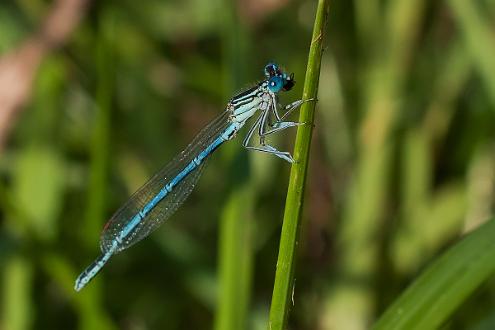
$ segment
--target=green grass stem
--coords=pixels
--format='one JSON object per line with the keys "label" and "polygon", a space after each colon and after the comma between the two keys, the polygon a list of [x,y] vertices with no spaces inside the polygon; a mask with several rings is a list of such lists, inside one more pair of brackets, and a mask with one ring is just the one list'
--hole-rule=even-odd
{"label": "green grass stem", "polygon": [[[315,102],[307,102],[301,106],[299,121],[307,124],[299,127],[297,132],[294,150],[294,157],[296,161],[291,170],[281,235],[270,314],[269,321],[269,329],[285,329],[289,309],[292,303],[295,257],[302,212],[303,201],[313,126]],[[310,48],[303,92],[303,99],[316,98],[319,80],[322,51],[323,38],[329,11],[329,0],[319,0],[316,15]]]}

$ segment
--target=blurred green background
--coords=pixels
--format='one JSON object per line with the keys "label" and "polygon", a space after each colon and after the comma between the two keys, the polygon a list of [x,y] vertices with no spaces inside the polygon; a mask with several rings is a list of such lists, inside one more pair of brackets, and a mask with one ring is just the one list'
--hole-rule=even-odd
{"label": "blurred green background", "polygon": [[[38,68],[30,97],[15,120],[0,153],[0,328],[8,330],[38,329],[266,329],[290,165],[277,158],[243,150],[240,136],[215,153],[196,189],[175,215],[149,238],[113,258],[89,286],[77,295],[72,288],[76,277],[98,254],[99,233],[106,220],[142,183],[183,148],[208,121],[222,111],[232,95],[260,79],[265,62],[275,60],[296,76],[297,86],[281,98],[284,104],[300,98],[316,3],[312,1],[265,0],[229,1],[110,0],[90,3],[79,25],[59,47],[46,55]],[[289,329],[366,329],[434,257],[493,214],[495,182],[495,0],[466,1],[360,0],[331,2],[321,76],[304,217]],[[9,0],[0,2],[0,56],[5,56],[36,32],[56,2],[36,0]],[[495,329],[495,280],[489,281],[462,305],[444,329]],[[293,131],[273,139],[281,149],[292,150]]]}

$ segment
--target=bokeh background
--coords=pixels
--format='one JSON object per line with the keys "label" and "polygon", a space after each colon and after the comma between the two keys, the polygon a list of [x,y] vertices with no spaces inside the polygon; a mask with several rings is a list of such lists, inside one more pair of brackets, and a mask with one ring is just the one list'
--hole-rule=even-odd
{"label": "bokeh background", "polygon": [[[262,78],[262,67],[273,59],[295,74],[297,86],[281,98],[283,104],[300,98],[316,4],[315,0],[171,1],[3,0],[0,6],[0,329],[266,329],[290,165],[276,158],[243,150],[240,136],[216,152],[194,192],[174,216],[146,240],[115,256],[89,286],[79,293],[73,291],[75,277],[97,256],[99,235],[104,222],[142,183],[190,142],[197,131],[222,110],[232,95]],[[289,329],[367,329],[433,258],[493,214],[495,186],[495,1],[356,0],[331,2],[322,67],[302,230]],[[495,329],[495,280],[484,284],[456,313],[445,329]],[[272,141],[282,149],[291,150],[294,133],[286,132]]]}

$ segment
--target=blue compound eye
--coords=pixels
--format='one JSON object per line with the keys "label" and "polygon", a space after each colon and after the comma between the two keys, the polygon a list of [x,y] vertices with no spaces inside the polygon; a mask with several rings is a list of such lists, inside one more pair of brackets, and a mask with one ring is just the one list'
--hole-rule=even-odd
{"label": "blue compound eye", "polygon": [[278,76],[273,76],[275,77],[270,78],[268,82],[268,89],[272,92],[276,93],[280,91],[284,86],[284,81],[282,77]]}
{"label": "blue compound eye", "polygon": [[266,77],[272,77],[279,74],[280,70],[277,64],[273,63],[270,63],[266,65],[264,71]]}

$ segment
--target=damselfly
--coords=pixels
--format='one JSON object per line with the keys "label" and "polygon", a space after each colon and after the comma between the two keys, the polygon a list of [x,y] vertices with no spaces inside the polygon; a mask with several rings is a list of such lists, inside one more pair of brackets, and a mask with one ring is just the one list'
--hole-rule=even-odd
{"label": "damselfly", "polygon": [[[295,162],[290,153],[281,151],[266,143],[265,138],[269,135],[300,124],[292,121],[284,121],[287,115],[300,106],[305,101],[299,100],[284,107],[285,114],[280,115],[277,94],[281,91],[289,91],[294,85],[294,74],[289,75],[282,71],[277,64],[270,63],[264,68],[265,79],[253,87],[234,96],[227,105],[226,110],[203,129],[194,139],[189,146],[171,161],[136,192],[130,198],[111,218],[104,227],[100,240],[101,255],[77,277],[74,290],[79,291],[96,275],[107,262],[112,255],[125,249],[146,237],[153,231],[165,220],[172,215],[190,194],[198,180],[208,157],[223,143],[234,138],[236,134],[245,124],[247,120],[257,114],[257,119],[248,132],[243,142],[245,148],[275,155],[291,163]],[[251,141],[256,131],[259,138],[259,144],[252,146]]]}

